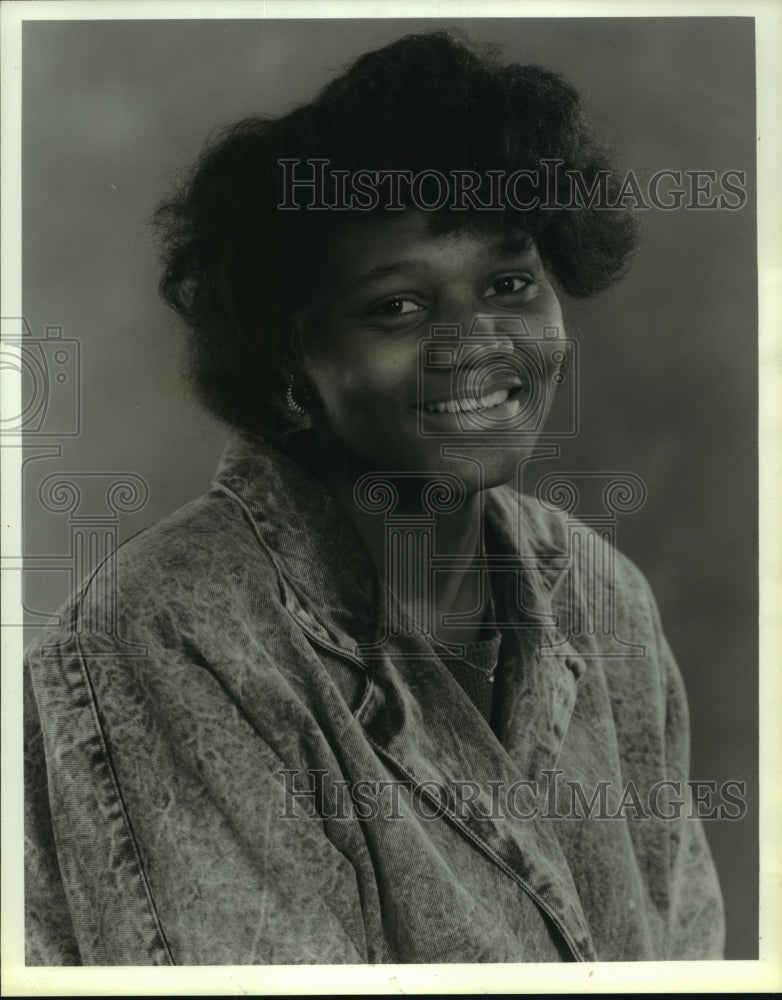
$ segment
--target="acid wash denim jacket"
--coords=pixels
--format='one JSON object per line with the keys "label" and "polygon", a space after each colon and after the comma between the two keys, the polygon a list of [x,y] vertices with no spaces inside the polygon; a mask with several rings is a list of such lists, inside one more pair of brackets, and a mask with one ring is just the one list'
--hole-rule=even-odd
{"label": "acid wash denim jacket", "polygon": [[[505,622],[494,729],[457,683],[433,639],[414,629],[399,629],[383,641],[380,606],[389,600],[352,525],[329,494],[299,464],[260,440],[234,439],[210,492],[120,547],[67,606],[59,627],[37,640],[26,659],[26,948],[28,965],[524,962],[721,958],[724,929],[720,891],[700,820],[682,806],[688,775],[688,720],[685,694],[646,581],[632,564],[583,527],[577,536],[604,549],[589,580],[578,581],[567,520],[506,487],[488,491],[485,518],[496,544],[514,622]],[[621,656],[605,631],[570,627],[574,619],[605,599],[611,601],[616,635],[645,655]]]}

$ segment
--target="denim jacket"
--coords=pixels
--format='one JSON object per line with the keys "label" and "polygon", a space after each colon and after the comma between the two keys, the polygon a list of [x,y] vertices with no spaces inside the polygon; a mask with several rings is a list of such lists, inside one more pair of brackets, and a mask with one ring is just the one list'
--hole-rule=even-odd
{"label": "denim jacket", "polygon": [[[506,487],[488,491],[485,516],[496,542],[511,620],[504,623],[494,731],[454,679],[441,646],[415,627],[383,635],[389,597],[352,525],[329,494],[297,463],[261,440],[235,439],[210,492],[122,546],[70,602],[59,627],[34,642],[25,662],[26,946],[30,965],[517,962],[720,958],[724,931],[721,896],[700,820],[682,807],[688,775],[688,715],[683,687],[647,584],[637,569],[597,536]],[[572,625],[606,599],[613,609],[613,635]],[[586,580],[575,571],[573,537],[603,554]]]}

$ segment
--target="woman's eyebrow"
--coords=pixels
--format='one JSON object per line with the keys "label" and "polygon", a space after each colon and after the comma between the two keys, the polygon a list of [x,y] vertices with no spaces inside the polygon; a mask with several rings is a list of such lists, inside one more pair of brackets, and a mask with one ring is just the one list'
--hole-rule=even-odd
{"label": "woman's eyebrow", "polygon": [[[412,258],[376,266],[345,286],[345,292],[353,292],[374,281],[387,277],[394,277],[412,271],[421,271],[430,268],[431,264],[425,260]],[[529,253],[534,248],[534,242],[530,237],[520,236],[506,239],[487,247],[481,256],[496,256],[507,258],[521,256]]]}
{"label": "woman's eyebrow", "polygon": [[493,254],[505,257],[510,257],[528,254],[534,248],[534,242],[531,237],[527,237],[519,236],[500,241],[500,242],[491,246],[487,252]]}
{"label": "woman's eyebrow", "polygon": [[426,268],[426,261],[410,259],[395,262],[391,264],[374,267],[346,286],[346,291],[353,291],[378,279],[390,276],[392,277],[413,270]]}

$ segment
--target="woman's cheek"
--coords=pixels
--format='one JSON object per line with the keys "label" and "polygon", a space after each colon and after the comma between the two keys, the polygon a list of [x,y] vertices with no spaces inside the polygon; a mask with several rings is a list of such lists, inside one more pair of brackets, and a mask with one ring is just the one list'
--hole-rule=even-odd
{"label": "woman's cheek", "polygon": [[419,355],[419,346],[425,335],[421,334],[414,336],[401,337],[388,340],[381,349],[376,351],[372,359],[372,364],[388,385],[406,382],[417,379]]}

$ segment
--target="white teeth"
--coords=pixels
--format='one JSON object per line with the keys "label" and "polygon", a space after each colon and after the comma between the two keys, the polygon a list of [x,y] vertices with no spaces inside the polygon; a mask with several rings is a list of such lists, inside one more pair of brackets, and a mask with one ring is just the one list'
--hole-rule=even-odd
{"label": "white teeth", "polygon": [[454,399],[443,402],[425,404],[427,412],[434,413],[441,413],[445,412],[454,413],[458,411],[466,412],[482,410],[497,406],[503,403],[507,400],[510,393],[510,389],[501,389],[476,399]]}

